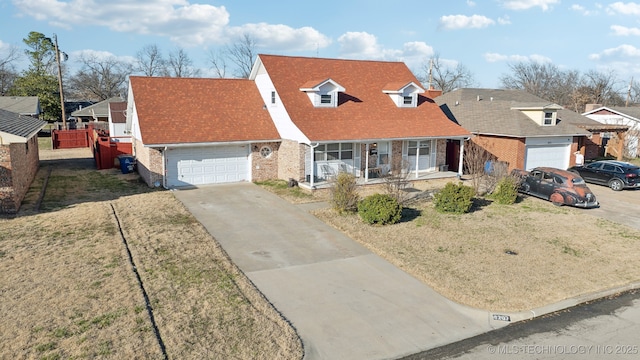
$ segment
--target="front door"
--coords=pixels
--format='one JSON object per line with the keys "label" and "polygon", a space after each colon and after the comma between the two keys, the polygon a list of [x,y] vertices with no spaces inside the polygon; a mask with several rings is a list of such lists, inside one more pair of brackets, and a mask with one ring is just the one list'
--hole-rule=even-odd
{"label": "front door", "polygon": [[430,169],[432,167],[431,160],[431,153],[432,151],[431,146],[432,140],[421,140],[419,141],[405,141],[406,153],[406,157],[408,162],[409,170],[412,171],[421,171]]}

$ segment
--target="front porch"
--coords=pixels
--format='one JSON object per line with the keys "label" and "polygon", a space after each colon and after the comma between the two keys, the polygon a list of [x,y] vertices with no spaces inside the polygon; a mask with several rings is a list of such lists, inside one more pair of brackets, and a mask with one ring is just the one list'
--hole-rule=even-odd
{"label": "front porch", "polygon": [[[417,178],[414,172],[408,176],[406,180],[409,182],[425,181],[439,179],[446,179],[448,178],[452,180],[459,179],[459,175],[457,172],[449,171],[432,171],[428,172],[419,172]],[[331,181],[324,179],[317,179],[313,184],[309,181],[299,182],[298,185],[302,188],[312,190],[325,189],[331,187]],[[367,179],[363,177],[357,177],[356,182],[358,186],[362,186],[383,184],[385,181],[384,175],[379,177],[370,177]]]}

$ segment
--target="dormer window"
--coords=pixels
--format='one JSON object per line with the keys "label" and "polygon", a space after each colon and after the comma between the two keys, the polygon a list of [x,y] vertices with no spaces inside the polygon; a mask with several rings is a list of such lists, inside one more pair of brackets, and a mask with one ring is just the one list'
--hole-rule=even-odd
{"label": "dormer window", "polygon": [[345,88],[341,86],[336,82],[331,79],[327,79],[322,81],[311,81],[303,85],[299,90],[306,93],[314,107],[337,107],[338,103],[338,94],[345,91]]}
{"label": "dormer window", "polygon": [[564,108],[557,104],[542,103],[544,104],[536,103],[518,103],[513,105],[510,109],[519,111],[540,126],[555,126],[557,122],[558,110],[562,110]]}
{"label": "dormer window", "polygon": [[388,94],[392,101],[399,107],[417,107],[418,100],[418,94],[426,92],[421,87],[412,82],[408,83],[397,83],[387,84],[382,92]]}

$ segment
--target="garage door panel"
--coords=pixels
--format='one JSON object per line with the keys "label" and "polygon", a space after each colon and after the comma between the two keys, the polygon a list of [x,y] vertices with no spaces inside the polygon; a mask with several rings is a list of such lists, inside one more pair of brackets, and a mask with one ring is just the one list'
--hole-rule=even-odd
{"label": "garage door panel", "polygon": [[570,145],[528,145],[526,153],[526,164],[525,166],[526,170],[530,170],[534,168],[543,166],[548,167],[552,167],[562,169],[567,169],[569,162]]}
{"label": "garage door panel", "polygon": [[173,149],[167,152],[167,185],[171,187],[245,181],[249,180],[249,146],[212,146],[210,147],[186,148]]}

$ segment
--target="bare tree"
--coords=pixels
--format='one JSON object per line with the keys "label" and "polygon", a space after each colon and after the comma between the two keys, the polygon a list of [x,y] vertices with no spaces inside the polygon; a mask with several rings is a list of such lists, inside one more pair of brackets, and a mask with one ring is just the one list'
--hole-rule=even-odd
{"label": "bare tree", "polygon": [[482,186],[485,180],[485,167],[487,164],[493,157],[480,143],[482,143],[482,138],[476,137],[472,140],[466,141],[464,148],[464,164],[467,172],[471,177],[471,183],[477,195],[482,192]]}
{"label": "bare tree", "polygon": [[136,52],[136,62],[134,70],[146,76],[159,76],[165,73],[166,62],[162,55],[161,51],[156,44],[145,45],[140,51]]}
{"label": "bare tree", "polygon": [[0,96],[4,96],[7,92],[12,86],[14,81],[18,75],[14,64],[20,57],[20,51],[16,46],[11,46],[5,49],[0,57]]}
{"label": "bare tree", "polygon": [[422,69],[426,76],[420,80],[424,83],[428,83],[430,79],[435,83],[435,87],[441,90],[445,93],[449,92],[457,88],[462,88],[475,86],[476,82],[472,73],[468,68],[459,62],[454,67],[446,62],[441,60],[439,54],[435,54],[430,60],[428,64],[424,64]]}
{"label": "bare tree", "polygon": [[210,50],[208,60],[211,65],[211,68],[214,72],[216,77],[221,78],[225,78],[227,70],[227,60],[225,55],[223,51],[216,51]]}
{"label": "bare tree", "polygon": [[79,59],[82,65],[81,69],[73,76],[70,79],[70,86],[72,91],[76,98],[81,98],[98,101],[104,100],[116,96],[123,96],[126,91],[125,85],[128,76],[132,71],[132,65],[126,62],[120,61],[114,57],[100,58],[94,55],[84,56]]}
{"label": "bare tree", "polygon": [[256,41],[250,36],[245,33],[240,40],[225,48],[224,52],[231,61],[236,65],[237,69],[235,75],[240,78],[249,78],[252,68],[257,56],[256,49]]}
{"label": "bare tree", "polygon": [[173,77],[196,77],[200,75],[200,70],[193,67],[193,62],[188,55],[185,50],[181,48],[177,48],[169,53],[169,56],[166,65],[166,75]]}
{"label": "bare tree", "polygon": [[409,162],[401,157],[393,157],[390,164],[387,172],[382,174],[384,188],[386,193],[396,199],[399,204],[404,204],[408,197],[408,192],[404,191],[410,185],[409,178],[411,173],[410,170],[410,166]]}
{"label": "bare tree", "polygon": [[511,74],[501,76],[500,80],[503,87],[507,89],[519,89],[548,100],[554,101],[553,97],[558,81],[563,75],[557,66],[549,63],[540,63],[532,61],[528,63],[524,62],[508,64]]}

